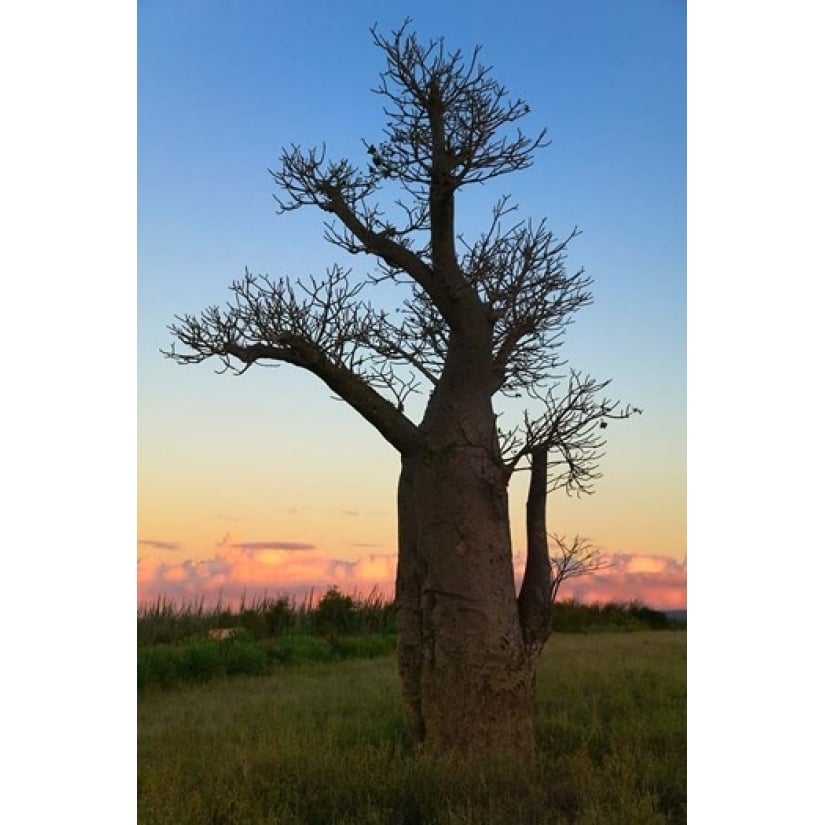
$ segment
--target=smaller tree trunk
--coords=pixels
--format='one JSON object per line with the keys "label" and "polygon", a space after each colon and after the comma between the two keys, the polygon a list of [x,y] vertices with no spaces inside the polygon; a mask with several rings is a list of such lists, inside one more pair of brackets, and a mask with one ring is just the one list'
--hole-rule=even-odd
{"label": "smaller tree trunk", "polygon": [[526,509],[527,543],[527,557],[524,575],[518,599],[519,615],[524,642],[531,657],[537,657],[549,635],[552,609],[552,570],[549,554],[546,526],[547,475],[547,449],[535,449],[531,455],[531,474]]}

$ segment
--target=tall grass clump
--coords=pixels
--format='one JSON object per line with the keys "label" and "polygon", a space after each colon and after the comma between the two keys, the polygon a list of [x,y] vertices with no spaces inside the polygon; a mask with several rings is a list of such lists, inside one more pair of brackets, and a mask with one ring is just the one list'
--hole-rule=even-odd
{"label": "tall grass clump", "polygon": [[339,634],[368,634],[395,633],[395,627],[393,603],[376,590],[365,596],[343,594],[336,588],[330,588],[317,601],[311,592],[299,601],[285,596],[274,598],[265,595],[247,602],[245,595],[235,608],[218,602],[207,608],[203,599],[190,604],[182,603],[163,597],[139,606],[137,621],[138,645],[175,643],[199,636],[206,636],[210,630],[221,628],[239,628],[248,632],[253,639],[277,638],[289,634],[318,635]]}

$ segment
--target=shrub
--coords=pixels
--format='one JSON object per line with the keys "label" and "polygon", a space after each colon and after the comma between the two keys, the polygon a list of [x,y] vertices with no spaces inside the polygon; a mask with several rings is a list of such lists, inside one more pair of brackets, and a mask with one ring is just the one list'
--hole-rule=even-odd
{"label": "shrub", "polygon": [[646,607],[636,601],[624,604],[612,602],[601,604],[583,604],[574,600],[555,603],[553,610],[553,631],[564,633],[578,633],[666,629],[671,626],[666,614]]}
{"label": "shrub", "polygon": [[648,627],[652,629],[667,629],[670,625],[670,621],[665,613],[651,609],[642,605],[635,605],[635,615]]}
{"label": "shrub", "polygon": [[211,679],[224,673],[224,661],[217,643],[199,643],[185,647],[182,656],[182,674],[187,681],[202,682]]}
{"label": "shrub", "polygon": [[165,646],[149,646],[138,649],[137,662],[137,679],[138,689],[144,689],[152,685],[167,687],[179,682],[181,669],[180,665],[181,657],[180,651],[174,648]]}
{"label": "shrub", "polygon": [[238,674],[258,675],[266,671],[268,661],[266,653],[263,648],[253,642],[232,639],[220,646],[226,673],[231,675]]}
{"label": "shrub", "polygon": [[351,596],[341,594],[336,588],[330,588],[319,601],[315,611],[316,629],[322,633],[346,633],[353,631],[356,621],[356,602]]}
{"label": "shrub", "polygon": [[286,597],[282,597],[274,601],[269,602],[263,607],[264,619],[268,635],[273,636],[281,635],[288,631],[293,621],[294,611],[289,601]]}
{"label": "shrub", "polygon": [[338,658],[372,658],[389,654],[394,652],[396,648],[396,636],[387,634],[373,634],[361,636],[335,637],[330,639],[331,648]]}
{"label": "shrub", "polygon": [[272,648],[271,654],[275,660],[285,664],[300,662],[330,660],[333,656],[333,648],[327,640],[315,636],[294,635],[282,637],[276,646]]}

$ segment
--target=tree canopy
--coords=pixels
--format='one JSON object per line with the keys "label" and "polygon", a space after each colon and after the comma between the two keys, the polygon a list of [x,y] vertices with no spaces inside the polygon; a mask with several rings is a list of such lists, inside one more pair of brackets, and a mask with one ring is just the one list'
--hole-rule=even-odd
{"label": "tree canopy", "polygon": [[[407,23],[387,37],[372,29],[373,42],[385,54],[386,66],[375,91],[383,100],[387,123],[379,139],[364,142],[365,164],[329,158],[326,147],[305,149],[294,144],[282,151],[279,166],[272,173],[281,212],[314,206],[328,215],[324,238],[350,255],[367,255],[375,269],[367,278],[354,278],[352,270],[334,263],[322,277],[274,279],[248,271],[231,285],[231,298],[225,306],[211,306],[198,315],[177,316],[169,331],[187,350],[170,349],[165,354],[185,365],[218,357],[224,369],[242,373],[255,364],[283,362],[311,371],[367,420],[401,453],[417,448],[420,430],[406,415],[410,395],[438,387],[452,336],[480,331],[489,340],[484,383],[489,394],[533,399],[520,423],[499,432],[501,451],[511,471],[539,448],[550,455],[550,488],[563,487],[570,492],[590,492],[603,454],[606,420],[625,417],[636,410],[601,395],[609,383],[571,369],[566,376],[560,350],[565,330],[578,310],[592,302],[591,281],[582,269],[568,271],[565,254],[578,229],[558,238],[545,222],[516,219],[516,207],[506,195],[494,204],[488,224],[474,240],[455,233],[455,195],[463,188],[531,167],[535,151],[548,145],[546,129],[530,137],[518,125],[531,109],[490,76],[477,46],[470,55],[446,50],[442,39],[420,42]],[[404,293],[395,312],[372,304],[368,288],[390,280]],[[382,206],[381,196],[389,193],[392,201]]]}

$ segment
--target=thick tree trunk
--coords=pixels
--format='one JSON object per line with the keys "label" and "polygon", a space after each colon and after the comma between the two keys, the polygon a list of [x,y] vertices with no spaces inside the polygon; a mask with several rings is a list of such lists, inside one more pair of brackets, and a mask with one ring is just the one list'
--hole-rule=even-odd
{"label": "thick tree trunk", "polygon": [[525,643],[515,590],[507,494],[509,474],[500,455],[495,418],[486,382],[477,377],[490,375],[490,343],[481,320],[474,331],[468,316],[469,337],[453,335],[440,380],[419,428],[421,439],[416,449],[403,454],[399,494],[399,555],[397,589],[400,670],[405,701],[413,732],[427,753],[457,752],[471,755],[499,750],[519,758],[530,758],[534,750],[535,685],[533,657]]}
{"label": "thick tree trunk", "polygon": [[493,464],[485,450],[474,447],[457,447],[442,456],[429,456],[418,465],[414,478],[421,613],[421,666],[420,693],[426,748],[429,752],[499,750],[531,754],[534,746],[534,707],[532,667],[523,641],[515,595],[505,480],[500,467]]}
{"label": "thick tree trunk", "polygon": [[507,474],[494,445],[492,425],[484,444],[469,436],[476,428],[469,426],[461,428],[461,439],[431,439],[426,450],[403,459],[399,491],[399,555],[397,585],[400,672],[405,703],[413,734],[428,753],[456,752],[470,754],[500,750],[528,759],[534,751],[535,664],[524,641],[515,591],[507,498]]}

